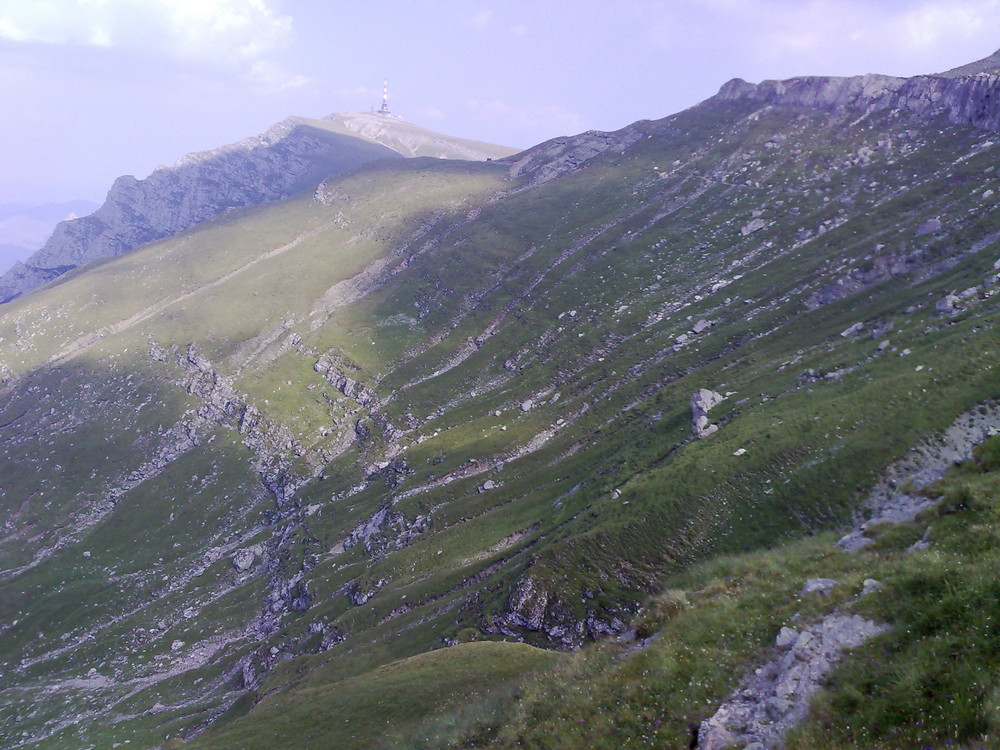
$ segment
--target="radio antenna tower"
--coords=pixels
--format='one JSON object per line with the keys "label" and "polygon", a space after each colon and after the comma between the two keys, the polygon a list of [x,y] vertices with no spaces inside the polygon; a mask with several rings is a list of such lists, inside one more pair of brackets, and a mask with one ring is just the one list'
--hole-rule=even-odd
{"label": "radio antenna tower", "polygon": [[390,111],[388,105],[388,97],[387,78],[384,81],[382,104],[378,114],[383,115],[390,115]]}

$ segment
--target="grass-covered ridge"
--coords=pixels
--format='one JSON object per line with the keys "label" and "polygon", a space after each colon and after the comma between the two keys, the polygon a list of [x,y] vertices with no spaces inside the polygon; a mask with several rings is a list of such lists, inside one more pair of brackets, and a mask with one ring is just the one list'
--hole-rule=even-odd
{"label": "grass-covered ridge", "polygon": [[[996,542],[1000,533],[1000,436],[994,436],[977,448],[974,456],[924,492],[939,500],[936,506],[909,524],[875,530],[879,577],[886,585],[885,593],[865,605],[869,614],[893,624],[890,633],[862,649],[834,675],[828,688],[816,699],[812,716],[794,735],[788,747],[885,748],[904,746],[996,747],[1000,739],[998,656],[1000,652],[997,604],[1000,588],[995,573],[999,562]],[[924,550],[908,551],[922,539]]]}

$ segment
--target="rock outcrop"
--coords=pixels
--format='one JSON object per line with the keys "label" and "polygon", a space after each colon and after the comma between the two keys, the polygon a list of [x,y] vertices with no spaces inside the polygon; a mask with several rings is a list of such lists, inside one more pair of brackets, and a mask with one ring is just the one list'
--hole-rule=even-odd
{"label": "rock outcrop", "polygon": [[919,445],[888,467],[864,502],[865,519],[859,519],[852,529],[836,543],[838,548],[851,552],[870,546],[875,542],[865,532],[869,527],[887,523],[894,524],[909,522],[916,518],[919,512],[932,506],[936,501],[918,491],[940,479],[950,467],[971,457],[973,448],[989,436],[1000,433],[1000,403],[988,402],[980,407],[960,415],[944,433]]}
{"label": "rock outcrop", "polygon": [[718,430],[718,425],[710,423],[707,415],[710,410],[724,400],[725,396],[717,392],[703,388],[695,392],[691,398],[692,422],[692,429],[695,435],[699,438],[707,437]]}
{"label": "rock outcrop", "polygon": [[534,147],[508,160],[510,177],[528,179],[527,187],[534,187],[573,171],[602,154],[612,150],[621,151],[637,142],[643,137],[645,128],[641,122],[614,132],[590,131],[568,138],[557,138]]}
{"label": "rock outcrop", "polygon": [[[806,717],[810,697],[818,690],[824,678],[840,659],[844,651],[858,646],[888,628],[857,615],[833,614],[800,631],[787,627],[782,628],[776,640],[776,646],[785,651],[780,657],[757,669],[742,687],[707,720],[702,723],[698,735],[698,750],[721,750],[732,747],[780,748],[786,731]],[[878,590],[869,585],[869,591]]]}

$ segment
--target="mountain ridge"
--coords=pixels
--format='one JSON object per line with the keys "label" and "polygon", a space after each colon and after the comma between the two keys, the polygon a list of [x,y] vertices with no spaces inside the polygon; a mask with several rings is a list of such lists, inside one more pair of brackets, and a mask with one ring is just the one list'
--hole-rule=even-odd
{"label": "mountain ridge", "polygon": [[1000,129],[1000,50],[987,58],[937,75],[919,75],[907,78],[875,74],[847,77],[826,77],[818,76],[798,77],[780,81],[768,80],[754,85],[736,77],[723,85],[716,96],[725,99],[744,99],[779,104],[826,108],[847,107],[871,112],[889,109],[900,109],[925,117],[945,114],[950,122],[993,130]]}
{"label": "mountain ridge", "polygon": [[969,124],[982,129],[996,130],[1000,124],[1000,107],[994,101],[1000,89],[1000,73],[984,73],[973,76],[943,78],[932,76],[918,76],[910,78],[870,75],[847,78],[823,77],[808,77],[751,84],[736,78],[723,86],[718,95],[721,99],[745,99],[770,103],[825,108],[846,107],[870,112],[888,109],[903,109],[921,116],[945,115],[952,123]]}
{"label": "mountain ridge", "polygon": [[517,153],[518,149],[440,134],[393,116],[387,116],[376,113],[344,112],[328,115],[319,120],[298,119],[311,125],[332,126],[347,133],[387,146],[407,157],[424,157],[462,159],[477,161],[502,158]]}
{"label": "mountain ridge", "polygon": [[986,57],[976,61],[950,69],[936,75],[940,77],[956,77],[986,73],[1000,72],[1000,50]]}
{"label": "mountain ridge", "polygon": [[59,221],[92,213],[99,205],[85,199],[55,203],[24,206],[14,204],[0,205],[0,268],[8,268],[34,251],[48,238],[53,228]]}
{"label": "mountain ridge", "polygon": [[228,209],[249,206],[282,198],[315,185],[322,179],[379,158],[426,155],[442,158],[486,159],[511,153],[515,150],[444,136],[393,118],[351,112],[319,120],[289,116],[262,133],[227,145],[183,156],[171,167],[160,167],[142,181],[128,175],[117,178],[104,203],[91,215],[60,223],[42,248],[0,276],[0,303],[6,302],[90,261],[127,252],[149,242],[181,232]]}

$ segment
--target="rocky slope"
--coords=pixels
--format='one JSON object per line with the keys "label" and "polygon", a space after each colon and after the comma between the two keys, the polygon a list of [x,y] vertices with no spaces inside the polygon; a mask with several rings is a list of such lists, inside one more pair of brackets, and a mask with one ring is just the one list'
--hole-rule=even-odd
{"label": "rocky slope", "polygon": [[[727,84],[720,95],[682,113],[610,132],[559,138],[500,161],[388,159],[324,179],[315,189],[220,218],[67,276],[62,282],[15,299],[0,310],[0,501],[5,521],[0,536],[0,736],[12,747],[149,747],[182,737],[202,747],[331,746],[391,745],[382,716],[363,734],[341,735],[339,716],[301,726],[289,717],[315,714],[314,696],[390,683],[410,658],[465,639],[521,640],[546,649],[568,649],[629,631],[636,612],[665,579],[727,554],[749,553],[850,524],[887,465],[974,405],[995,396],[1000,217],[992,116],[953,120],[951,103],[934,110],[870,104],[905,90],[894,81],[799,79],[778,85]],[[663,715],[662,730],[707,719],[735,684],[690,681],[690,702]],[[989,75],[946,79],[975,112]],[[720,644],[774,642],[777,623],[757,624],[753,638],[720,635]],[[739,650],[724,663],[736,679],[758,655]]]}
{"label": "rocky slope", "polygon": [[936,75],[940,77],[959,77],[976,75],[982,73],[987,73],[994,74],[1000,71],[1000,49],[998,51],[980,60],[951,69],[942,73]]}

